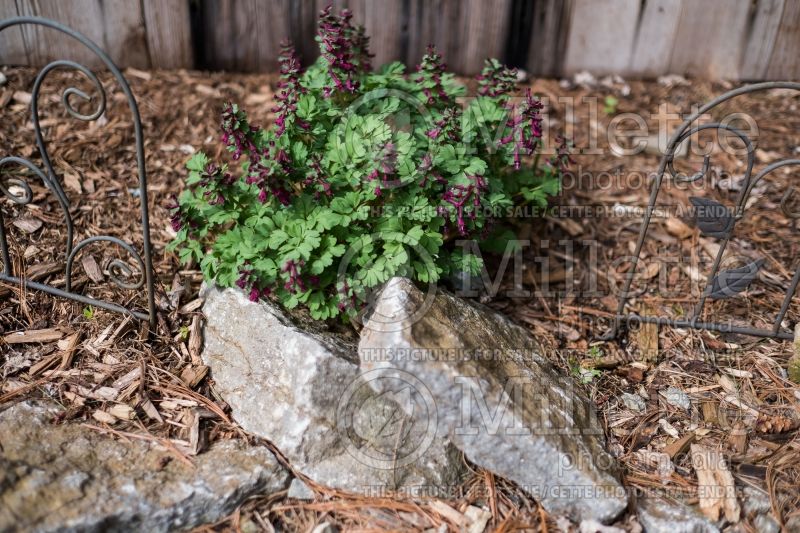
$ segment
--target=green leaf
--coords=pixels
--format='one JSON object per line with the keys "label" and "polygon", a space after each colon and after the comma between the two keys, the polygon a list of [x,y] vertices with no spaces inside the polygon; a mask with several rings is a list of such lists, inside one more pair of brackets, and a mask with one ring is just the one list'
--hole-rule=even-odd
{"label": "green leaf", "polygon": [[186,168],[191,171],[203,172],[208,164],[208,158],[205,154],[201,152],[197,152],[188,160],[186,164]]}
{"label": "green leaf", "polygon": [[269,248],[276,249],[288,239],[288,235],[284,230],[277,229],[270,234],[269,243]]}

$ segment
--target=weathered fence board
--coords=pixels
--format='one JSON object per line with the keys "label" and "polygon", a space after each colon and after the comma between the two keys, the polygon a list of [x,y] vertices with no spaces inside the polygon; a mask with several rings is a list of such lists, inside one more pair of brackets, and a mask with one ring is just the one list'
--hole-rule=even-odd
{"label": "weathered fence board", "polygon": [[786,78],[797,79],[800,75],[800,0],[787,0],[784,5],[779,27],[765,78],[770,79],[779,79]]}
{"label": "weathered fence board", "polygon": [[701,3],[694,0],[682,0],[680,10],[680,20],[671,58],[669,71],[710,78],[737,78],[741,58],[745,43],[743,37],[747,32],[748,15],[751,4],[750,0],[705,0]]}
{"label": "weathered fence board", "polygon": [[531,73],[538,76],[557,76],[561,74],[564,54],[570,32],[570,16],[572,8],[572,0],[539,0],[534,3],[533,17],[527,54],[527,70]]}
{"label": "weathered fence board", "polygon": [[627,71],[635,38],[640,0],[574,0],[572,8],[569,37],[565,53],[564,70],[568,72],[591,70],[597,65],[603,65],[603,71],[623,73]]}
{"label": "weathered fence board", "polygon": [[[315,38],[318,12],[330,2],[336,10],[349,6],[356,22],[364,25],[371,38],[375,66],[397,59],[412,67],[419,62],[428,44],[435,44],[451,68],[466,75],[479,72],[486,57],[496,57],[521,67],[538,76],[563,76],[587,69],[596,74],[618,73],[625,76],[648,77],[671,73],[704,77],[754,80],[800,77],[800,0],[309,0],[0,0],[0,17],[31,15],[50,17],[81,31],[102,46],[119,65],[143,68],[194,68],[237,71],[268,71],[276,69],[280,43],[289,36],[307,64],[319,55]],[[64,55],[96,65],[94,58],[75,43],[51,30],[30,26],[5,32],[0,37],[0,63],[41,65]]]}
{"label": "weathered fence board", "polygon": [[758,3],[749,40],[746,47],[740,74],[743,79],[761,79],[765,78],[780,25],[784,8],[785,0],[763,0]]}
{"label": "weathered fence board", "polygon": [[[190,21],[189,4],[183,0],[143,0],[143,8],[146,39],[149,63],[149,67],[168,69],[193,66],[193,60],[192,41]],[[132,0],[123,0],[129,4]]]}
{"label": "weathered fence board", "polygon": [[[21,28],[10,28],[0,33],[0,54],[1,62],[5,62],[13,64],[25,64],[29,63],[28,56],[25,49],[23,33]],[[0,0],[0,19],[10,18],[18,15],[16,4],[15,0]]]}
{"label": "weathered fence board", "polygon": [[[104,0],[100,5],[102,12],[105,51],[118,63],[139,68],[147,68],[151,66],[145,23],[141,9],[130,9],[131,0]],[[178,31],[182,26],[177,26]]]}
{"label": "weathered fence board", "polygon": [[650,0],[645,3],[641,13],[633,50],[627,72],[643,76],[655,76],[670,71],[670,64],[672,52],[677,34],[680,17],[680,0]]}

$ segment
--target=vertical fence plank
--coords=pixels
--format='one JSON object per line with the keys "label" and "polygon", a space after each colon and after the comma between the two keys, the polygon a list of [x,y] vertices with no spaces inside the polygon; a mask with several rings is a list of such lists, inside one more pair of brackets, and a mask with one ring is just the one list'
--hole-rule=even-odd
{"label": "vertical fence plank", "polygon": [[[107,52],[114,62],[120,65],[146,68],[150,65],[145,44],[144,22],[141,15],[140,0],[72,0],[68,2],[53,0],[3,0],[5,9],[1,16],[10,15],[8,4],[16,4],[16,14],[27,16],[38,16],[52,19],[82,33]],[[39,66],[54,60],[68,58],[92,67],[100,66],[100,60],[79,42],[59,32],[39,26],[26,25],[17,30],[10,30],[9,35],[18,37],[12,43],[11,54],[19,56],[20,45],[26,52],[27,59],[26,63]],[[24,44],[18,43],[20,35]]]}
{"label": "vertical fence plank", "polygon": [[784,8],[785,0],[758,0],[751,31],[745,47],[744,55],[740,71],[741,77],[745,79],[763,79],[766,75],[767,70],[777,36]]}
{"label": "vertical fence plank", "polygon": [[283,37],[291,40],[300,56],[302,63],[306,65],[312,64],[319,55],[319,51],[318,45],[314,39],[317,29],[317,21],[319,10],[319,6],[314,1],[305,1],[301,2],[289,2],[288,17],[289,22],[286,33]]}
{"label": "vertical fence plank", "polygon": [[364,26],[367,34],[370,38],[370,51],[374,54],[373,66],[377,67],[391,61],[401,59],[403,54],[404,34],[406,30],[408,13],[404,11],[404,2],[393,0],[363,0],[349,2],[349,7],[353,12],[353,19],[355,24],[359,24]]}
{"label": "vertical fence plank", "polygon": [[[52,19],[82,33],[103,49],[106,45],[99,0],[73,0],[69,2],[54,0],[17,0],[17,7],[20,15],[31,16],[39,16]],[[42,65],[54,60],[68,58],[91,67],[99,65],[99,61],[93,53],[77,41],[59,32],[39,26],[26,25],[22,27],[28,58],[33,65]]]}
{"label": "vertical fence plank", "polygon": [[150,62],[153,68],[162,68],[166,69],[191,67],[193,63],[192,42],[188,1],[182,0],[143,0],[144,21],[146,29],[146,41]]}
{"label": "vertical fence plank", "polygon": [[706,0],[700,3],[693,0],[683,0],[680,21],[670,64],[670,72],[710,78],[738,78],[739,67],[743,52],[750,7],[750,0]]}
{"label": "vertical fence plank", "polygon": [[408,37],[408,44],[405,57],[401,58],[411,69],[419,64],[429,45],[434,45],[449,67],[453,68],[453,62],[457,53],[457,42],[455,38],[459,7],[457,2],[446,0],[411,0],[409,8]]}
{"label": "vertical fence plank", "polygon": [[572,5],[571,0],[538,0],[535,4],[528,53],[527,69],[531,74],[539,76],[557,76],[561,75],[568,35],[570,30],[569,24]]}
{"label": "vertical fence plank", "polygon": [[411,67],[419,63],[428,45],[433,44],[442,55],[450,68],[463,74],[470,75],[480,72],[486,59],[492,57],[503,60],[512,6],[512,1],[485,2],[480,0],[410,0],[408,12],[408,34],[406,51],[399,59],[403,60]]}
{"label": "vertical fence plank", "polygon": [[570,17],[569,36],[565,54],[564,71],[569,74],[586,69],[598,73],[625,73],[628,67],[636,33],[640,6],[640,0],[575,0]]}
{"label": "vertical fence plank", "polygon": [[779,28],[766,73],[766,79],[800,79],[800,1],[786,1],[781,19]]}
{"label": "vertical fence plank", "polygon": [[[101,4],[102,10],[102,25],[104,32],[105,51],[109,54],[117,65],[147,68],[151,66],[148,50],[148,43],[140,1],[122,0],[103,0]],[[177,26],[173,31],[181,31]]]}
{"label": "vertical fence plank", "polygon": [[271,71],[277,68],[280,43],[289,33],[290,11],[288,0],[206,0],[200,4],[201,10],[201,35],[197,42],[201,43],[202,67],[216,69],[248,72],[257,71]]}
{"label": "vertical fence plank", "polygon": [[629,66],[628,73],[640,76],[656,76],[667,73],[670,67],[671,55],[674,46],[681,15],[681,0],[648,0],[644,5],[644,10],[641,14]]}
{"label": "vertical fence plank", "polygon": [[496,58],[503,59],[505,51],[505,40],[507,35],[511,6],[511,0],[497,0],[493,2],[487,2],[480,0],[471,0],[467,2],[462,2],[462,6],[466,8],[463,13],[462,32],[460,32],[461,45],[458,49],[460,53],[456,65],[459,71],[468,74],[478,73],[482,69],[485,58]]}
{"label": "vertical fence plank", "polygon": [[[0,33],[0,65],[13,65],[28,64],[29,62],[25,47],[22,30],[18,27],[14,28],[9,28]],[[18,13],[15,0],[0,0],[0,19],[16,17]]]}

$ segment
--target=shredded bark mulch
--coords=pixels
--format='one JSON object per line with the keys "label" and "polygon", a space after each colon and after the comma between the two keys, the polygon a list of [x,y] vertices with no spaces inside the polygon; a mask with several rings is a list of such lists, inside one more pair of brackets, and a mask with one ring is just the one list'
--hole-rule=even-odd
{"label": "shredded bark mulch", "polygon": [[[572,210],[514,222],[519,237],[531,241],[524,251],[523,286],[533,294],[523,298],[508,296],[514,284],[513,268],[504,274],[499,293],[482,299],[532,330],[556,364],[582,381],[598,409],[611,452],[621,461],[625,485],[632,490],[673,492],[709,511],[728,512],[735,502],[711,500],[699,487],[717,472],[705,472],[701,462],[709,454],[721,454],[738,490],[748,486],[767,493],[775,516],[783,525],[798,515],[800,507],[800,388],[786,377],[792,342],[655,326],[641,326],[610,342],[600,340],[616,310],[616,297],[636,240],[649,187],[660,156],[652,151],[620,157],[610,149],[605,132],[620,113],[640,113],[653,133],[669,113],[684,113],[730,88],[727,84],[692,81],[633,82],[613,81],[584,86],[539,79],[531,86],[548,99],[550,126],[565,131],[580,150],[563,193],[551,203]],[[182,189],[185,160],[198,149],[223,159],[218,136],[219,111],[226,100],[239,101],[255,123],[269,123],[276,81],[273,75],[125,71],[137,99],[143,123],[159,320],[154,332],[135,319],[0,283],[0,405],[43,394],[58,399],[67,408],[63,422],[80,422],[123,439],[128,433],[154,440],[188,463],[213,440],[236,438],[258,441],[234,424],[201,359],[200,272],[183,266],[165,248],[173,236],[165,204]],[[69,83],[92,95],[92,87],[74,73],[54,72],[40,93],[41,123],[51,159],[70,201],[76,242],[91,235],[112,235],[141,248],[139,200],[133,134],[127,102],[108,76],[99,76],[109,89],[108,110],[97,122],[83,122],[67,117],[59,98]],[[423,530],[433,528],[460,530],[488,509],[490,530],[553,530],[559,524],[517,486],[473,466],[471,476],[451,501],[432,498],[368,498],[309,484],[318,498],[310,502],[287,499],[285,493],[253,498],[223,522],[203,528],[214,531],[282,527],[307,531],[324,522],[344,528]],[[731,204],[740,189],[747,158],[716,150],[710,156],[711,171],[719,178],[716,187],[696,189],[664,185],[658,206],[678,214],[653,221],[630,307],[642,313],[682,318],[691,313],[720,244],[699,234],[689,216],[673,210],[688,205],[690,196],[706,196]],[[758,185],[729,246],[729,257],[764,258],[764,268],[743,297],[709,301],[702,317],[768,328],[780,307],[800,255],[796,221],[779,208],[793,181],[792,166],[771,173]],[[56,287],[64,288],[65,228],[59,206],[43,184],[31,180],[34,202],[22,207],[1,199],[14,270]],[[800,152],[800,97],[787,91],[775,90],[739,98],[714,110],[713,119],[744,111],[757,121],[756,168]],[[0,148],[2,154],[26,157],[39,164],[29,106],[35,70],[6,68],[7,83],[0,90]],[[77,258],[72,290],[141,308],[143,290],[123,291],[109,282],[112,274],[125,278],[114,260],[130,263],[133,281],[139,275],[124,249],[109,243],[89,246]],[[677,169],[692,173],[702,167],[702,155],[675,159]],[[800,318],[797,299],[790,305],[784,326],[791,330]],[[741,510],[737,521],[754,532],[754,515]],[[634,514],[615,524],[628,530],[638,530]],[[91,114],[92,105],[72,96],[74,107]],[[616,121],[621,130],[634,130],[635,123]],[[665,127],[669,133],[680,121],[672,117]],[[500,260],[488,260],[492,278]],[[800,202],[788,201],[797,213]],[[712,131],[705,140],[719,140]]]}

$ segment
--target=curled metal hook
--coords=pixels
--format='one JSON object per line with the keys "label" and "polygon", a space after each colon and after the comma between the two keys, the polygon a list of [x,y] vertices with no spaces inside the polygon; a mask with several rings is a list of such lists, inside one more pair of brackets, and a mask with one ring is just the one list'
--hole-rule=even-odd
{"label": "curled metal hook", "polygon": [[705,155],[702,169],[691,176],[685,176],[674,169],[673,162],[674,158],[670,158],[667,163],[667,168],[674,181],[677,183],[693,183],[703,178],[708,174],[710,167],[710,155]]}
{"label": "curled metal hook", "polygon": [[674,168],[674,164],[675,150],[688,138],[701,131],[712,129],[729,131],[738,137],[745,145],[747,149],[748,163],[745,175],[745,184],[749,183],[750,177],[755,161],[755,151],[751,140],[744,132],[727,124],[719,123],[710,123],[701,125],[686,130],[676,138],[672,149],[668,154],[666,161],[666,167],[671,176],[676,183],[692,183],[697,181],[708,175],[710,168],[710,155],[704,155],[703,165],[701,170],[690,176],[684,176]]}
{"label": "curled metal hook", "polygon": [[109,242],[117,245],[123,248],[136,262],[140,277],[136,283],[129,283],[123,280],[121,276],[128,277],[134,274],[129,265],[121,260],[117,259],[111,261],[108,266],[111,280],[114,284],[123,289],[132,290],[141,288],[145,282],[145,275],[146,271],[144,262],[137,251],[129,244],[115,237],[109,236],[96,236],[85,239],[76,245],[67,259],[66,264],[66,290],[70,292],[72,281],[72,267],[76,256],[79,251],[90,244],[98,242]]}
{"label": "curled metal hook", "polygon": [[789,218],[796,219],[800,219],[800,211],[794,212],[790,210],[789,202],[796,191],[794,186],[790,186],[786,191],[783,196],[781,200],[780,206],[783,213]]}

